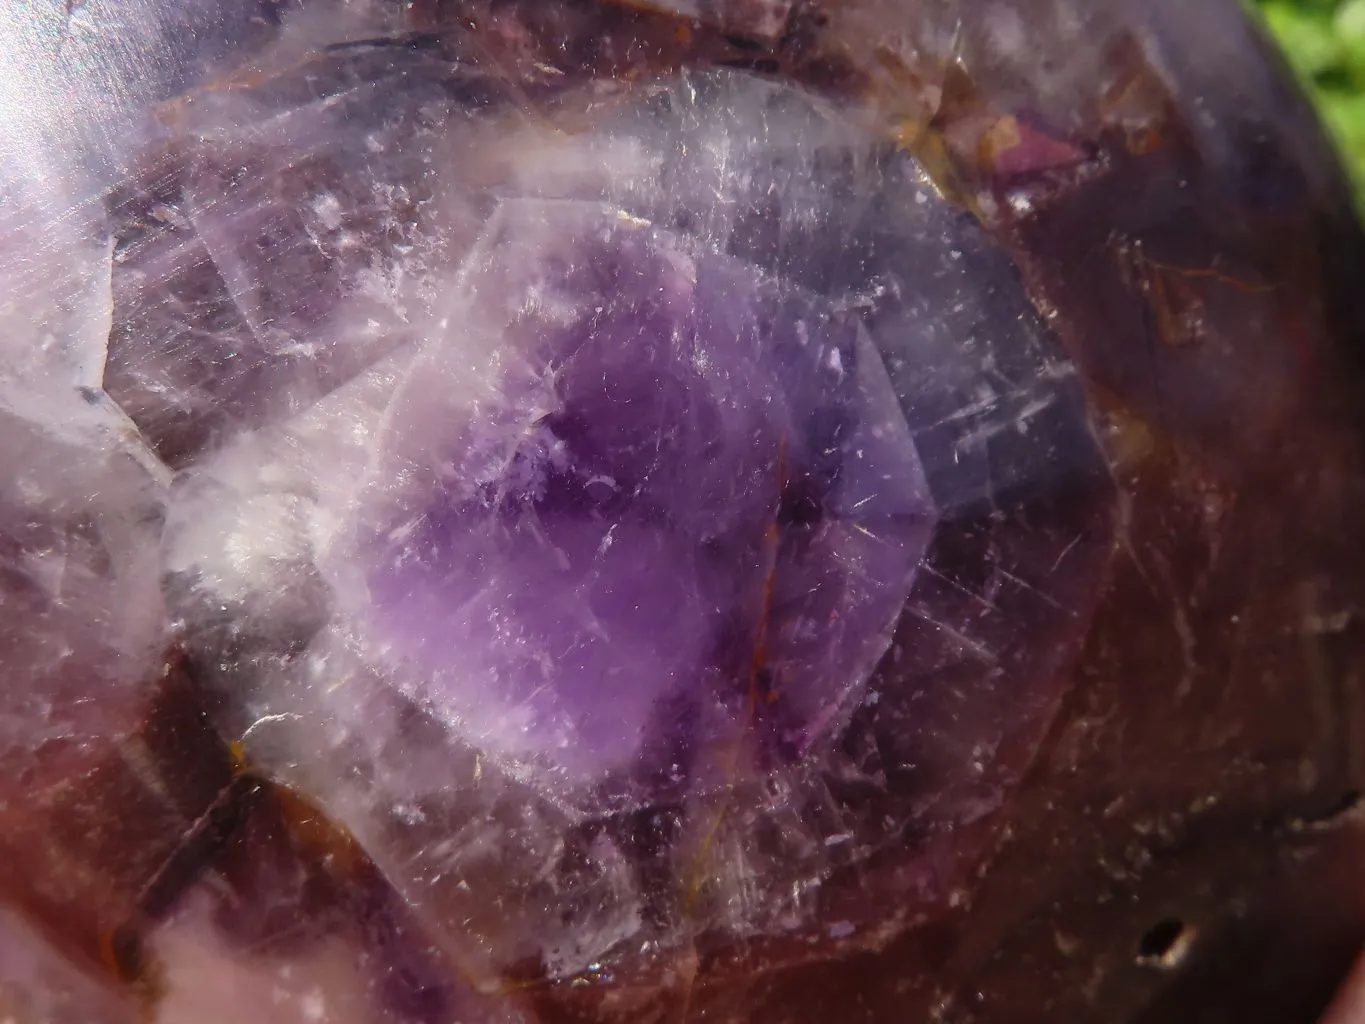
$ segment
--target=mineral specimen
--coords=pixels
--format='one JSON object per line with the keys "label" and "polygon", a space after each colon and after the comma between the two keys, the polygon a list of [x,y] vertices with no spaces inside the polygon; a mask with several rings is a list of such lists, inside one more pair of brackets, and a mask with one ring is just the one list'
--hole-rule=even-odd
{"label": "mineral specimen", "polygon": [[1365,933],[1356,791],[1365,781],[1361,565],[1355,536],[1365,505],[1359,383],[1361,237],[1330,151],[1257,33],[1232,4],[1079,0],[619,3],[614,0],[200,0],[0,8],[0,314],[0,655],[9,684],[0,703],[0,1018],[21,1021],[409,1022],[1311,1020]]}

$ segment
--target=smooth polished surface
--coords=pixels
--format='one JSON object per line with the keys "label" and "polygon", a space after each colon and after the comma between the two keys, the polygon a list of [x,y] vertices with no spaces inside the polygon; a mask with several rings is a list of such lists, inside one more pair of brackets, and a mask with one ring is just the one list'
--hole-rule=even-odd
{"label": "smooth polished surface", "polygon": [[1334,156],[1262,38],[1233,4],[1105,0],[610,3],[605,0],[87,2],[0,10],[0,666],[0,1012],[18,1021],[506,1022],[1313,1021],[1365,939],[1365,764],[1362,368],[1364,247]]}

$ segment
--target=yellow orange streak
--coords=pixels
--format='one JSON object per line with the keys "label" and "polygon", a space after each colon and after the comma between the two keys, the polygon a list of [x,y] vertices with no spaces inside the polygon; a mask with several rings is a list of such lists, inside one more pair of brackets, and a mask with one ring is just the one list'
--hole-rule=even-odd
{"label": "yellow orange streak", "polygon": [[[774,597],[781,529],[778,521],[782,496],[788,487],[787,440],[784,436],[779,443],[777,474],[778,478],[778,503],[764,533],[764,581],[751,661],[745,716],[750,723],[757,721],[760,704],[760,680],[767,666],[769,633]],[[712,820],[695,857],[688,882],[684,914],[690,918],[694,913],[704,876],[704,867],[729,807],[731,795],[727,792]],[[678,1019],[680,1023],[687,1019],[696,967],[695,950],[688,967]],[[725,774],[731,780],[736,774],[744,740],[744,730],[740,730],[730,749]]]}

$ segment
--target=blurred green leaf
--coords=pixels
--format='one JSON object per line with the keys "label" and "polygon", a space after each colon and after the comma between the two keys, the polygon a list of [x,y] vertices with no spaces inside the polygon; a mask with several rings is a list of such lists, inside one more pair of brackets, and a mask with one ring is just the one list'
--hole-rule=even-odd
{"label": "blurred green leaf", "polygon": [[1336,138],[1356,182],[1358,193],[1365,198],[1365,0],[1251,0],[1251,6],[1259,9],[1290,62],[1311,93],[1330,131]]}
{"label": "blurred green leaf", "polygon": [[1291,63],[1302,77],[1315,80],[1342,67],[1346,56],[1342,42],[1335,31],[1331,13],[1301,4],[1280,1],[1262,4],[1262,10],[1268,24],[1284,49]]}

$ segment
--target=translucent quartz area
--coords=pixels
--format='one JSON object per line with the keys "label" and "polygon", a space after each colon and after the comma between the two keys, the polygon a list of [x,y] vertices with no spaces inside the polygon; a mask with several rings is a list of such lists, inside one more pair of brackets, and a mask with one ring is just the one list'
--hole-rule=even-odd
{"label": "translucent quartz area", "polygon": [[[1365,783],[1361,566],[1353,534],[1365,508],[1355,384],[1360,240],[1332,155],[1234,3],[979,0],[618,4],[609,0],[92,1],[40,10],[0,0],[0,705],[0,1021],[315,1024],[1212,1020],[1200,994],[1231,973],[1248,980],[1234,1020],[1309,1020],[1343,952],[1365,934],[1365,898],[1326,895],[1361,850],[1352,796]],[[1289,945],[1313,951],[1302,966],[1264,967]]]}
{"label": "translucent quartz area", "polygon": [[[1075,615],[1028,595],[1030,575],[1053,571],[1052,585],[1079,595],[1095,584],[1110,480],[1085,423],[1078,381],[1010,278],[1013,299],[982,293],[969,280],[992,250],[978,227],[945,204],[911,162],[893,152],[858,157],[873,142],[830,119],[797,93],[728,71],[703,74],[614,112],[605,130],[564,137],[522,125],[484,158],[534,178],[540,198],[492,198],[480,234],[439,249],[420,273],[448,275],[408,344],[288,422],[243,435],[182,473],[168,525],[167,562],[188,648],[228,700],[229,734],[243,733],[249,756],[337,812],[408,898],[435,911],[433,925],[481,971],[505,972],[533,959],[564,978],[626,943],[675,950],[704,925],[757,934],[796,930],[833,866],[864,859],[920,819],[962,748],[1038,734],[1056,703],[1046,681],[1026,705],[998,691],[991,662],[1024,639],[1014,632],[980,636],[990,655],[974,667],[922,644],[884,679],[896,630],[958,626],[947,606],[905,614],[906,602],[940,585],[916,567],[969,529],[1004,549],[995,576],[1057,641],[1020,655],[1024,679],[1079,639]],[[777,122],[771,145],[749,147],[762,175],[802,177],[807,147],[846,163],[850,194],[813,188],[773,206],[774,187],[752,172],[733,173],[728,153],[764,122]],[[695,145],[706,155],[687,176],[733,198],[711,228],[686,224],[704,201],[677,195],[658,169]],[[839,280],[851,244],[917,291],[915,299],[860,297]],[[922,775],[872,809],[834,787],[885,786],[876,744],[899,745]],[[977,793],[946,812],[977,818],[1022,767],[1008,762],[962,782]],[[909,657],[943,658],[981,692],[965,720],[933,678],[948,666]],[[1061,471],[1095,496],[1048,509],[1036,476]],[[929,738],[901,723],[944,717],[942,733]],[[964,346],[948,316],[982,331]],[[1048,535],[1023,528],[1029,514],[1051,519]]]}

